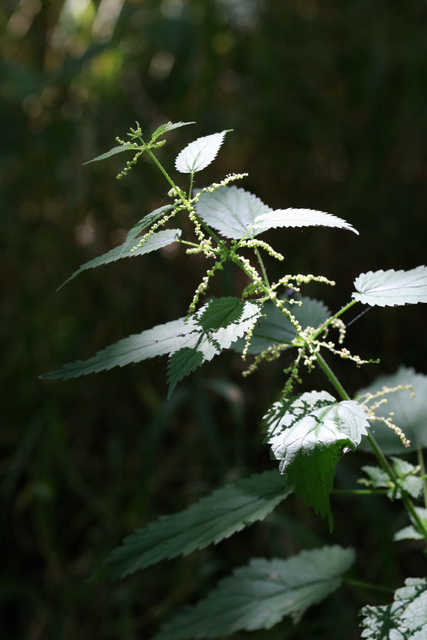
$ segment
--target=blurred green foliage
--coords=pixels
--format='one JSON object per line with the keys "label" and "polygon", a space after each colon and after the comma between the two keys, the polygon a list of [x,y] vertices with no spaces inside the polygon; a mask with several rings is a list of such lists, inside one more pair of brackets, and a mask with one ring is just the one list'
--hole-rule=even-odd
{"label": "blurred green foliage", "polygon": [[[69,383],[42,383],[37,377],[64,362],[87,357],[122,337],[184,315],[199,278],[200,257],[165,251],[86,273],[57,293],[56,288],[81,264],[120,243],[133,223],[162,203],[167,189],[153,167],[143,161],[124,181],[114,181],[123,160],[118,156],[101,165],[81,166],[83,162],[110,148],[136,121],[150,131],[163,121],[196,120],[196,126],[170,134],[162,156],[166,165],[190,139],[233,127],[218,160],[203,175],[204,185],[232,171],[250,173],[244,185],[272,207],[298,206],[323,210],[345,218],[360,231],[360,239],[332,230],[291,231],[273,244],[287,257],[286,271],[318,273],[338,281],[335,290],[310,290],[335,310],[348,301],[354,276],[371,269],[408,269],[425,262],[427,231],[427,108],[427,6],[421,2],[274,0],[4,0],[0,7],[0,225],[2,302],[0,332],[2,346],[1,521],[0,636],[10,640],[145,639],[163,617],[209,590],[218,578],[253,555],[285,555],[329,539],[324,525],[298,502],[288,502],[268,520],[218,547],[148,570],[124,583],[84,583],[91,570],[124,535],[158,515],[182,508],[222,480],[269,467],[268,454],[262,447],[259,420],[275,393],[282,366],[272,366],[240,386],[240,362],[227,354],[177,391],[166,403],[165,363],[144,365]],[[404,566],[389,541],[389,532],[400,527],[398,512],[371,497],[358,506],[343,499],[335,501],[336,532],[341,544],[358,542],[363,579],[399,586],[407,569],[414,576],[426,573],[408,547]],[[393,372],[400,361],[425,373],[426,309],[417,308],[369,312],[348,330],[353,352],[382,357],[382,371]],[[357,603],[344,593],[333,596],[327,613],[309,615],[292,638],[350,638],[348,629],[356,626],[356,610],[374,595],[362,592]],[[243,286],[233,270],[225,270],[217,282],[223,294],[234,294]],[[355,390],[380,373],[372,366],[355,374],[342,369]],[[351,465],[338,476],[343,487],[354,480]],[[282,638],[287,626],[252,638]],[[373,512],[378,526],[373,535],[365,532]]]}

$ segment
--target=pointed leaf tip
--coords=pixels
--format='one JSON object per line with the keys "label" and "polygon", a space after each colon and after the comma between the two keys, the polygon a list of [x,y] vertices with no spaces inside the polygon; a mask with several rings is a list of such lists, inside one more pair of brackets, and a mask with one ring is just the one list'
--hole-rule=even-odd
{"label": "pointed leaf tip", "polygon": [[358,231],[350,224],[344,220],[331,214],[319,211],[308,209],[289,208],[285,209],[281,209],[269,212],[259,216],[255,220],[254,230],[257,235],[272,228],[283,227],[295,227],[322,226],[340,228],[352,231],[358,235]]}
{"label": "pointed leaf tip", "polygon": [[122,152],[132,150],[137,150],[137,146],[134,145],[134,143],[127,143],[113,148],[107,152],[100,155],[90,160],[83,163],[83,166],[93,162],[100,161]]}
{"label": "pointed leaf tip", "polygon": [[351,568],[355,559],[354,549],[335,546],[325,547],[304,552],[285,560],[275,558],[271,560],[260,558],[253,558],[248,565],[236,569],[232,575],[221,580],[216,588],[194,606],[186,608],[165,624],[152,640],[183,640],[193,638],[216,638],[226,636],[240,630],[252,631],[259,629],[269,629],[282,620],[283,616],[290,616],[294,623],[298,623],[304,613],[310,606],[323,600],[341,586],[343,574]]}
{"label": "pointed leaf tip", "polygon": [[215,158],[222,144],[227,130],[222,131],[222,132],[199,138],[188,145],[179,153],[176,159],[175,164],[176,169],[182,173],[195,173],[207,167]]}

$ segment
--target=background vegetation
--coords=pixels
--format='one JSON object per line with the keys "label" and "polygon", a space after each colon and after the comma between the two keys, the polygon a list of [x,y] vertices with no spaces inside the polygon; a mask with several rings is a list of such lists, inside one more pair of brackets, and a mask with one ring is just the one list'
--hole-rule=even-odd
{"label": "background vegetation", "polygon": [[[127,229],[161,203],[167,189],[153,166],[143,162],[124,181],[115,181],[122,158],[82,168],[83,162],[106,150],[137,121],[149,131],[164,121],[195,120],[197,125],[170,134],[163,158],[172,168],[173,154],[198,136],[232,128],[218,159],[202,176],[205,184],[235,170],[250,172],[243,186],[274,207],[294,206],[320,209],[345,218],[360,231],[360,238],[329,229],[283,232],[277,248],[287,256],[286,272],[317,272],[338,281],[335,290],[312,288],[307,293],[324,298],[334,311],[347,301],[354,276],[369,269],[409,269],[425,262],[427,227],[426,205],[427,151],[427,9],[424,2],[269,0],[5,0],[0,7],[0,59],[1,285],[2,396],[0,523],[3,574],[0,583],[0,635],[11,640],[145,639],[163,617],[209,590],[218,578],[253,555],[284,556],[323,541],[357,544],[363,579],[401,587],[404,575],[425,575],[426,569],[407,545],[404,565],[389,541],[390,531],[401,527],[400,510],[371,498],[361,503],[335,498],[335,535],[298,501],[287,501],[271,518],[217,547],[148,570],[122,583],[85,583],[91,571],[125,534],[159,515],[183,508],[222,480],[269,467],[268,451],[261,446],[260,419],[280,387],[282,366],[269,366],[240,384],[240,361],[227,354],[179,388],[167,404],[164,361],[66,383],[43,383],[37,377],[65,362],[85,358],[120,338],[183,315],[199,280],[200,257],[192,256],[192,270],[179,251],[169,250],[87,272],[55,294],[56,288],[81,264],[123,241]],[[349,389],[357,390],[381,372],[394,373],[400,361],[426,374],[426,309],[421,307],[369,312],[348,330],[352,350],[364,357],[381,356],[381,364],[355,372],[338,363]],[[388,601],[365,591],[355,603],[345,591],[331,599],[330,610],[312,611],[292,637],[348,638],[361,604]],[[217,281],[224,294],[241,291],[240,277],[230,268]],[[283,638],[287,623],[258,637]],[[350,462],[336,479],[344,487],[352,473]],[[373,510],[381,524],[367,535],[367,523]]]}

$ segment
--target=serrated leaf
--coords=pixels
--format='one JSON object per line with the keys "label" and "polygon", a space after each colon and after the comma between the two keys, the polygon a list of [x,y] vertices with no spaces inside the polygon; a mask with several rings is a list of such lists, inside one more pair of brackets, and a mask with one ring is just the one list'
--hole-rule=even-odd
{"label": "serrated leaf", "polygon": [[[289,321],[285,318],[280,310],[271,302],[266,302],[263,307],[261,320],[254,330],[248,352],[253,355],[258,354],[275,344],[281,344],[285,343],[291,345],[292,341],[296,336],[296,331]],[[300,324],[303,330],[310,326],[316,328],[327,320],[331,315],[329,309],[320,301],[296,294],[295,300],[300,301],[302,306],[288,302],[284,304],[284,308],[289,310]],[[245,345],[245,340],[241,339],[235,343],[233,349],[242,352]]]}
{"label": "serrated leaf", "polygon": [[[394,538],[393,536],[394,541],[398,541],[406,539],[420,539],[425,540],[425,537],[418,524],[412,515],[413,514],[409,514],[412,525],[406,527],[395,533]],[[414,507],[416,513],[422,524],[425,529],[427,529],[427,509],[422,507]]]}
{"label": "serrated leaf", "polygon": [[247,566],[239,568],[230,576],[220,581],[217,587],[208,596],[193,607],[188,607],[165,624],[152,640],[184,640],[190,638],[215,638],[229,635],[240,630],[252,631],[258,629],[268,629],[282,620],[283,616],[291,616],[295,624],[310,606],[323,600],[342,585],[342,575],[349,570],[355,559],[354,550],[333,546],[303,552],[287,560],[277,559],[253,559]]}
{"label": "serrated leaf", "polygon": [[360,612],[363,617],[361,625],[364,629],[361,636],[369,640],[424,640],[427,636],[427,578],[408,578],[405,582],[405,586],[397,590],[394,595],[394,603],[384,606],[364,606]]}
{"label": "serrated leaf", "polygon": [[[218,189],[212,193],[206,192],[201,195],[196,205],[196,210],[201,219],[209,225],[218,231],[225,237],[231,239],[240,239],[245,236],[254,224],[256,217],[268,212],[272,210],[257,197],[241,188],[232,186]],[[250,233],[248,237],[253,237],[256,233]]]}
{"label": "serrated leaf", "polygon": [[84,270],[104,265],[123,258],[133,257],[149,253],[155,251],[176,241],[181,235],[181,230],[177,229],[170,229],[161,231],[154,233],[137,249],[133,251],[138,243],[137,237],[145,228],[149,226],[166,211],[172,207],[168,205],[147,215],[132,228],[128,233],[124,243],[116,247],[104,254],[85,263],[78,268],[59,288],[60,289]]}
{"label": "serrated leaf", "polygon": [[[372,433],[385,455],[406,453],[415,450],[417,446],[427,448],[427,375],[415,373],[414,369],[402,367],[395,374],[379,377],[369,386],[359,391],[356,396],[369,392],[373,394],[383,389],[383,387],[392,388],[401,385],[411,385],[415,393],[414,397],[411,390],[397,391],[386,395],[387,403],[379,406],[376,410],[376,414],[387,418],[390,412],[394,413],[393,422],[402,429],[406,437],[410,440],[411,444],[409,448],[405,448],[397,435],[382,422],[376,421],[372,423]],[[361,443],[361,448],[366,451],[372,451],[369,443],[365,441]]]}
{"label": "serrated leaf", "polygon": [[214,491],[211,495],[204,497],[184,511],[168,516],[162,516],[159,520],[152,522],[125,539],[122,546],[113,551],[94,577],[121,578],[136,571],[166,559],[188,554],[195,550],[204,548],[211,544],[215,544],[259,520],[263,519],[283,500],[293,491],[287,484],[286,478],[275,470],[256,474]]}
{"label": "serrated leaf", "polygon": [[427,302],[427,267],[420,266],[408,271],[394,271],[394,270],[370,272],[359,275],[354,282],[356,293],[351,294],[354,299],[370,306],[399,306]]}
{"label": "serrated leaf", "polygon": [[200,318],[200,323],[204,330],[218,329],[227,327],[230,324],[238,321],[243,311],[244,303],[235,297],[222,297],[211,302]]}
{"label": "serrated leaf", "polygon": [[404,460],[397,458],[391,457],[393,468],[398,479],[396,483],[392,483],[390,478],[387,473],[378,467],[370,466],[363,466],[362,469],[369,477],[371,486],[375,488],[386,488],[390,490],[387,495],[392,500],[402,498],[402,490],[410,494],[415,500],[419,497],[423,488],[423,483],[420,477],[416,475],[418,468]]}
{"label": "serrated leaf", "polygon": [[111,149],[107,152],[100,155],[82,164],[85,165],[94,162],[103,160],[122,152],[132,150],[137,151],[138,146],[133,143],[126,143],[126,144],[115,147]]}
{"label": "serrated leaf", "polygon": [[275,403],[264,418],[266,435],[265,441],[270,444],[273,457],[280,461],[279,470],[287,474],[289,482],[294,484],[297,495],[303,496],[307,505],[313,507],[316,513],[320,512],[322,516],[328,516],[329,524],[332,528],[332,519],[329,503],[329,494],[332,489],[336,463],[340,454],[344,448],[355,449],[369,426],[367,415],[363,407],[354,401],[337,402],[328,392],[307,392],[295,399],[285,400]]}
{"label": "serrated leaf", "polygon": [[159,137],[172,130],[188,125],[195,124],[195,122],[181,122],[175,123],[169,122],[159,126],[154,132],[151,137],[151,141],[153,142]]}
{"label": "serrated leaf", "polygon": [[93,357],[85,361],[80,361],[65,365],[60,369],[41,377],[45,379],[69,379],[96,372],[107,370],[117,366],[121,367],[131,363],[136,363],[157,356],[170,355],[185,347],[201,352],[204,360],[210,360],[224,349],[228,349],[230,345],[245,333],[257,319],[261,311],[260,305],[256,302],[246,301],[239,319],[225,327],[214,330],[205,331],[201,324],[201,318],[212,301],[205,305],[186,322],[185,317],[153,328],[136,335],[130,336],[100,351]]}
{"label": "serrated leaf", "polygon": [[202,137],[192,142],[183,149],[178,155],[175,161],[175,168],[182,173],[195,173],[207,167],[215,158],[222,144],[227,130],[221,131],[223,132]]}
{"label": "serrated leaf", "polygon": [[333,227],[346,229],[352,231],[358,235],[358,231],[353,226],[342,219],[330,214],[320,211],[306,209],[287,208],[272,211],[258,216],[255,220],[254,229],[257,235],[266,231],[272,228],[319,226]]}
{"label": "serrated leaf", "polygon": [[183,347],[174,353],[171,357],[168,366],[168,373],[167,380],[169,385],[168,394],[168,399],[174,391],[177,383],[190,374],[204,362],[203,352],[187,347]]}
{"label": "serrated leaf", "polygon": [[412,525],[403,528],[394,534],[393,539],[395,542],[409,539],[416,540],[424,540],[424,536],[416,530],[416,528]]}

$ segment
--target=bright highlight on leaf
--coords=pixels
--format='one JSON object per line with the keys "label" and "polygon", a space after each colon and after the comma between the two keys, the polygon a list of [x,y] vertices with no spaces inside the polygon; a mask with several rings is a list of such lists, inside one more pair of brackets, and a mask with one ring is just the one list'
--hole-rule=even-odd
{"label": "bright highlight on leaf", "polygon": [[363,617],[361,625],[364,629],[361,635],[368,640],[425,640],[427,636],[427,578],[408,578],[405,582],[405,586],[397,590],[394,595],[394,603],[384,606],[364,606],[360,612]]}
{"label": "bright highlight on leaf", "polygon": [[123,545],[113,551],[94,577],[122,578],[129,574],[166,559],[188,554],[195,550],[204,548],[211,544],[215,544],[259,520],[263,519],[283,500],[293,491],[287,484],[286,478],[274,470],[251,476],[214,491],[210,496],[204,497],[184,511],[168,516],[163,516],[158,520],[149,524],[124,540]]}
{"label": "bright highlight on leaf", "polygon": [[332,529],[332,517],[329,502],[329,494],[332,489],[336,463],[340,454],[344,448],[355,449],[369,426],[367,414],[363,407],[354,401],[345,401],[337,402],[328,392],[306,392],[296,399],[284,400],[275,403],[265,417],[266,442],[271,446],[272,457],[280,461],[279,470],[287,474],[289,483],[294,485],[296,494],[304,497],[307,506],[312,505],[316,513],[320,511],[322,516],[327,516]]}
{"label": "bright highlight on leaf", "polygon": [[[248,233],[249,229],[253,226],[257,217],[272,210],[253,194],[241,188],[233,186],[218,189],[212,193],[206,192],[201,195],[196,206],[196,210],[200,218],[227,238],[239,240]],[[256,233],[250,233],[248,237],[253,237]]]}
{"label": "bright highlight on leaf", "polygon": [[176,169],[182,173],[195,173],[207,167],[215,158],[222,144],[227,131],[225,129],[223,132],[214,134],[200,138],[192,142],[179,153],[176,159],[175,164]]}
{"label": "bright highlight on leaf", "polygon": [[350,230],[358,235],[358,231],[353,226],[342,219],[333,215],[324,212],[307,209],[301,209],[290,208],[286,209],[281,209],[270,212],[257,217],[254,224],[255,236],[272,228],[283,227],[295,227],[322,226],[340,228]]}
{"label": "bright highlight on leaf", "polygon": [[[214,301],[205,305],[187,321],[183,318],[155,327],[140,334],[130,336],[106,348],[90,359],[64,365],[60,370],[47,374],[42,378],[49,379],[69,379],[96,372],[108,370],[116,366],[120,367],[154,357],[168,354],[172,356],[178,351],[190,358],[192,366],[196,360],[200,364],[205,361],[209,361],[224,349],[228,349],[232,343],[244,334],[260,315],[261,307],[258,302],[244,301],[241,313],[233,322],[224,327],[222,318],[220,318],[217,325],[212,324],[211,328],[207,330],[203,329],[202,318]],[[193,370],[189,364],[185,364],[189,372]],[[172,381],[177,374],[174,368],[172,375]],[[195,356],[196,352],[202,356]]]}
{"label": "bright highlight on leaf", "polygon": [[239,630],[252,631],[258,629],[268,629],[282,620],[283,616],[290,616],[294,623],[298,623],[305,611],[311,606],[323,600],[342,585],[342,577],[353,565],[355,558],[354,550],[336,546],[332,546],[309,551],[304,551],[288,560],[274,559],[253,559],[247,566],[239,568],[230,576],[220,581],[216,589],[209,593],[206,599],[192,607],[188,607],[165,624],[152,640],[184,640],[192,638],[216,638],[229,635]]}
{"label": "bright highlight on leaf", "polygon": [[354,283],[356,290],[352,295],[353,299],[372,306],[400,306],[408,304],[427,303],[427,266],[420,266],[408,271],[397,271],[391,270],[385,271],[369,272],[358,276]]}

